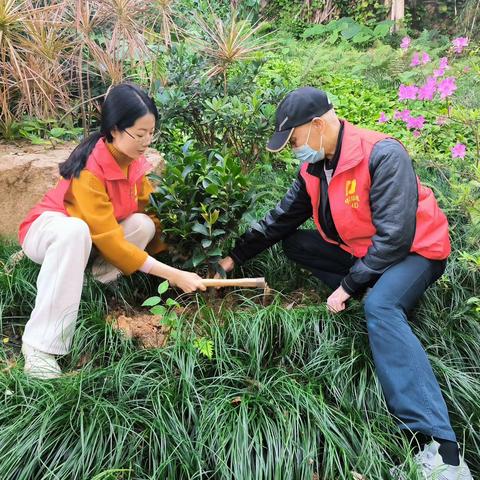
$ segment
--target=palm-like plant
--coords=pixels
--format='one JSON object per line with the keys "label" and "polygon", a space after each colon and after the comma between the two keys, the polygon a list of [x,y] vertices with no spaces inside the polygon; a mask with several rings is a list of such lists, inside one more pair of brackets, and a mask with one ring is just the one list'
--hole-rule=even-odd
{"label": "palm-like plant", "polygon": [[108,28],[111,32],[110,36],[111,40],[110,47],[115,46],[111,53],[115,58],[123,58],[127,57],[140,61],[149,54],[150,50],[146,42],[144,34],[145,28],[141,22],[148,10],[145,2],[141,0],[101,0],[96,2],[96,7],[98,8],[100,20],[100,25]]}
{"label": "palm-like plant", "polygon": [[[23,7],[26,2],[19,3],[14,0],[0,0],[0,69],[1,73],[0,92],[1,105],[0,120],[5,127],[11,120],[11,114],[9,108],[9,101],[11,96],[13,84],[11,75],[13,72],[22,73],[22,62],[19,51],[16,47],[20,42],[22,38],[22,26],[26,16],[26,12]],[[24,81],[24,75],[19,75],[20,81]]]}
{"label": "palm-like plant", "polygon": [[[147,62],[154,60],[151,45],[157,43],[160,35],[151,30],[152,18],[151,5],[139,0],[54,0],[46,6],[35,0],[0,0],[0,127],[7,132],[15,120],[27,115],[42,118],[64,118],[73,111],[80,109],[84,125],[88,124],[86,105],[92,106],[97,97],[92,99],[92,76],[99,76],[105,84],[117,84],[128,76],[126,69],[141,77],[142,83],[150,83],[155,72],[147,67]],[[78,96],[79,102],[75,107],[69,108]],[[165,10],[169,6],[165,0]]]}
{"label": "palm-like plant", "polygon": [[270,34],[256,36],[263,26],[263,22],[258,22],[252,25],[248,18],[244,20],[238,18],[237,10],[232,9],[229,18],[224,20],[219,17],[211,10],[211,14],[206,18],[196,13],[194,17],[199,30],[191,34],[190,39],[201,52],[205,56],[211,61],[212,65],[206,74],[210,77],[218,75],[223,75],[225,94],[227,83],[227,71],[230,66],[237,62],[251,59],[254,53],[272,45],[272,42],[266,41]]}
{"label": "palm-like plant", "polygon": [[[152,51],[148,43],[151,38],[151,33],[140,22],[149,11],[144,2],[137,0],[89,0],[83,1],[79,0],[73,13],[75,17],[76,33],[78,37],[77,47],[74,51],[74,55],[78,60],[78,74],[82,91],[84,82],[88,91],[86,96],[81,92],[81,105],[91,99],[89,75],[99,75],[105,83],[116,84],[124,80],[126,76],[126,66],[144,63],[152,58]],[[87,64],[87,78],[83,78],[83,64]],[[95,31],[107,32],[100,37],[95,36]]]}
{"label": "palm-like plant", "polygon": [[33,2],[30,6],[30,16],[24,23],[24,34],[20,43],[22,53],[22,73],[13,71],[13,77],[19,82],[21,98],[17,105],[17,112],[44,118],[54,117],[57,111],[65,111],[69,105],[69,94],[67,74],[69,66],[63,62],[64,52],[71,48],[71,40],[63,24],[63,20],[67,6],[65,2],[60,3],[44,8],[34,8]]}
{"label": "palm-like plant", "polygon": [[151,5],[153,14],[152,30],[157,30],[157,24],[164,43],[167,48],[170,48],[172,43],[172,32],[178,30],[173,18],[175,13],[173,8],[174,0],[154,0]]}

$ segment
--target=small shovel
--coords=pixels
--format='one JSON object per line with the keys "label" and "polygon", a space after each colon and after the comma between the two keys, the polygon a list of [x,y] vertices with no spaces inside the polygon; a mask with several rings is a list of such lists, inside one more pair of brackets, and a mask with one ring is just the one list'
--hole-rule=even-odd
{"label": "small shovel", "polygon": [[258,278],[251,278],[229,279],[203,279],[202,282],[206,287],[233,287],[256,288],[264,288],[268,287],[263,276]]}
{"label": "small shovel", "polygon": [[251,278],[229,279],[205,279],[201,282],[207,287],[215,287],[219,288],[224,287],[232,287],[255,288],[263,288],[263,303],[266,304],[271,293],[271,291],[263,276],[258,278]]}

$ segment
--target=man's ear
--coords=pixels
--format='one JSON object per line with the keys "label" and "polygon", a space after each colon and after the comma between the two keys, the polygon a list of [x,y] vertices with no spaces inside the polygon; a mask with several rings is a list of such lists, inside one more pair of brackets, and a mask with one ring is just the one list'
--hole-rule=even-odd
{"label": "man's ear", "polygon": [[326,130],[327,123],[325,119],[321,117],[317,117],[312,120],[312,123],[319,133],[324,133]]}

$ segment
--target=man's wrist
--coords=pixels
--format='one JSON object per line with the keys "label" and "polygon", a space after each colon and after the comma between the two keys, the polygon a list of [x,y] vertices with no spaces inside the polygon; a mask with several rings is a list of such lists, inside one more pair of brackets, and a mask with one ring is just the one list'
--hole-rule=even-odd
{"label": "man's wrist", "polygon": [[229,253],[228,256],[229,257],[231,258],[234,264],[234,266],[240,266],[244,263],[243,259],[238,256],[238,252],[235,252],[235,249]]}
{"label": "man's wrist", "polygon": [[352,278],[350,274],[348,274],[342,279],[341,286],[345,292],[351,296],[355,294],[361,287],[361,285],[356,283]]}

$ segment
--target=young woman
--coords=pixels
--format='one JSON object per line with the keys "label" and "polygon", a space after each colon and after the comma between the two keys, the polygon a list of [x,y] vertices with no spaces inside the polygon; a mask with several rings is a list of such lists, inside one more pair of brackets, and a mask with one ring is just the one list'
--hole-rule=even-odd
{"label": "young woman", "polygon": [[37,295],[34,309],[24,331],[22,350],[25,360],[25,372],[38,378],[56,378],[62,373],[54,356],[68,354],[73,337],[84,279],[84,272],[90,257],[94,258],[92,269],[94,277],[105,284],[112,281],[122,274],[129,275],[138,270],[166,279],[186,292],[205,289],[199,276],[194,273],[179,270],[166,265],[150,256],[167,248],[159,239],[160,230],[158,221],[143,213],[153,188],[145,175],[151,167],[143,155],[151,141],[158,115],[154,101],[134,84],[121,84],[109,90],[102,107],[100,131],[91,135],[75,148],[68,159],[60,165],[61,180],[29,213],[20,226],[19,240],[23,250],[30,259],[42,265],[37,281]]}

